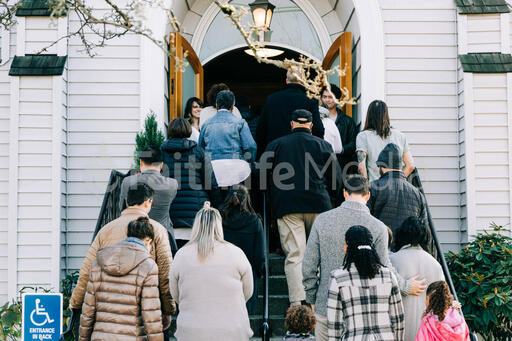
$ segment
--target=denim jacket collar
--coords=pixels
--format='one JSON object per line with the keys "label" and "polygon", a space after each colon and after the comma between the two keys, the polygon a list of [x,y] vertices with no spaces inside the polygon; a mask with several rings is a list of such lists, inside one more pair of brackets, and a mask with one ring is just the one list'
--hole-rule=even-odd
{"label": "denim jacket collar", "polygon": [[144,247],[147,251],[147,248],[143,241],[138,238],[134,237],[126,237],[128,238],[124,239],[124,242],[128,242],[140,245]]}

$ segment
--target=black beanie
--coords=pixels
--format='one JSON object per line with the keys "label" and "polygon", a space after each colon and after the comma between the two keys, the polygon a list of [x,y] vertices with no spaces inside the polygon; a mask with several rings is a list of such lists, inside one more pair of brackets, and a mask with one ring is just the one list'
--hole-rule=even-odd
{"label": "black beanie", "polygon": [[401,164],[402,158],[398,146],[390,142],[381,152],[376,163],[378,167],[382,167],[390,169],[401,169]]}

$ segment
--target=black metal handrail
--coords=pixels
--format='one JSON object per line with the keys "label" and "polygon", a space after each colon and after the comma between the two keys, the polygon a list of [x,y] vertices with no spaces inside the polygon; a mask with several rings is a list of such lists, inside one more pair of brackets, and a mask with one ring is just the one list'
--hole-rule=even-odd
{"label": "black metal handrail", "polygon": [[[459,300],[451,276],[451,274],[447,265],[446,260],[442,251],[441,247],[434,225],[433,221],[423,188],[421,180],[417,169],[416,167],[410,175],[409,174],[408,180],[421,192],[425,199],[428,223],[432,239],[431,252],[433,255],[439,262],[442,268],[445,279],[455,300]],[[477,336],[470,332],[471,341],[477,341]],[[464,319],[464,316],[462,310],[460,312]]]}
{"label": "black metal handrail", "polygon": [[119,205],[119,200],[121,188],[122,181],[128,175],[112,169],[109,179],[106,191],[105,192],[101,208],[100,209],[96,226],[93,236],[92,241],[94,239],[101,228],[108,223],[113,220],[119,217],[121,212]]}
{"label": "black metal handrail", "polygon": [[[121,185],[123,180],[127,175],[116,170],[112,170],[110,174],[107,186],[99,213],[97,222],[91,243],[94,239],[101,228],[111,221],[119,217],[120,213],[119,201]],[[73,310],[72,312],[67,326],[61,337],[61,340],[70,340],[73,336],[75,340],[78,340],[78,327],[80,320],[80,310]]]}
{"label": "black metal handrail", "polygon": [[263,341],[269,341],[272,334],[269,322],[269,271],[270,273],[269,264],[269,228],[268,219],[267,200],[267,196],[265,192],[263,192],[263,220],[264,234],[264,265],[265,267],[263,275],[264,275],[263,305],[262,328],[262,333],[261,333]]}
{"label": "black metal handrail", "polygon": [[431,252],[441,265],[445,279],[455,299],[458,300],[456,291],[443,253],[441,247],[434,225],[433,221],[427,201],[419,174],[416,167],[413,172],[409,176],[409,181],[421,192],[425,199],[426,206],[426,210],[428,222],[432,239]]}

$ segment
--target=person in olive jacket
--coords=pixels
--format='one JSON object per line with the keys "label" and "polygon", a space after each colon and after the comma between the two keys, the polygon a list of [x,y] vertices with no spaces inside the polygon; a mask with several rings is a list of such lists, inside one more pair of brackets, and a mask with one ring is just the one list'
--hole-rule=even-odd
{"label": "person in olive jacket", "polygon": [[128,223],[127,238],[115,245],[102,248],[98,251],[97,256],[91,267],[91,274],[88,282],[80,321],[79,336],[79,341],[100,340],[110,340],[119,339],[122,335],[123,340],[138,340],[159,341],[163,340],[162,327],[162,316],[158,285],[158,268],[150,253],[152,241],[155,238],[153,228],[148,217],[141,217]]}
{"label": "person in olive jacket", "polygon": [[356,149],[356,140],[358,132],[358,129],[353,119],[345,114],[337,105],[334,100],[333,95],[338,99],[342,98],[342,93],[339,87],[334,84],[330,84],[332,95],[328,92],[327,87],[323,87],[321,91],[321,97],[322,105],[330,111],[330,118],[335,121],[335,123],[340,133],[342,141],[343,149],[342,153],[337,155],[343,176],[350,174],[357,174]]}
{"label": "person in olive jacket", "polygon": [[186,119],[176,118],[169,123],[168,132],[168,139],[162,144],[163,160],[165,165],[163,171],[164,175],[176,179],[178,183],[178,190],[175,198],[172,202],[170,208],[170,215],[173,225],[176,242],[179,248],[185,244],[190,238],[191,229],[197,212],[203,207],[205,201],[211,201],[215,207],[222,203],[210,160],[204,150],[196,142],[189,139],[192,131],[190,123]]}
{"label": "person in olive jacket", "polygon": [[251,264],[254,282],[254,293],[247,303],[247,308],[250,314],[254,311],[256,304],[258,279],[262,276],[264,263],[264,240],[262,222],[260,218],[255,212],[252,206],[249,192],[246,186],[240,185],[235,185],[228,194],[221,209],[224,239],[242,249]]}

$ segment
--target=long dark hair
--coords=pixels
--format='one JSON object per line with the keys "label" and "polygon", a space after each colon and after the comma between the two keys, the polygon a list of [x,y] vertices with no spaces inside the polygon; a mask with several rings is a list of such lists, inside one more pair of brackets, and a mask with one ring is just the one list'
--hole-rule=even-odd
{"label": "long dark hair", "polygon": [[237,212],[245,212],[254,214],[255,212],[252,206],[249,192],[247,188],[243,185],[236,185],[231,189],[226,198],[222,206],[221,211],[223,217],[229,217],[233,215]]}
{"label": "long dark hair", "polygon": [[446,282],[444,281],[437,281],[430,284],[427,289],[426,294],[429,299],[428,305],[426,308],[425,315],[431,313],[437,316],[439,321],[443,321],[445,317],[447,311],[450,306],[452,306],[454,299]]}
{"label": "long dark hair", "polygon": [[395,230],[394,235],[394,242],[393,251],[396,252],[400,250],[404,246],[409,244],[412,246],[421,246],[424,250],[428,252],[428,247],[430,239],[430,235],[427,229],[426,224],[424,220],[413,216],[408,218]]}
{"label": "long dark hair", "polygon": [[386,103],[380,100],[376,100],[371,102],[368,108],[364,129],[362,130],[374,130],[378,136],[384,139],[388,137],[391,133],[391,128],[389,115],[388,110]]}
{"label": "long dark hair", "polygon": [[191,124],[193,124],[192,107],[194,103],[196,103],[202,108],[203,108],[203,104],[201,100],[199,98],[195,97],[192,97],[187,100],[184,111],[184,118]]}
{"label": "long dark hair", "polygon": [[350,270],[352,263],[354,263],[361,278],[367,278],[371,279],[375,277],[379,271],[382,265],[373,244],[373,238],[370,232],[365,226],[355,225],[348,229],[345,235],[345,240],[347,244],[347,250],[343,264],[343,269]]}

